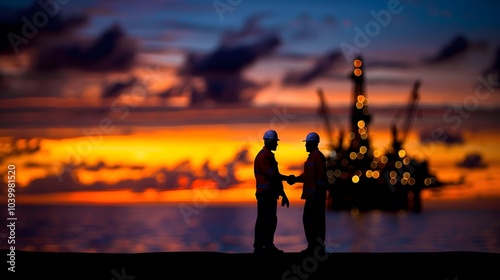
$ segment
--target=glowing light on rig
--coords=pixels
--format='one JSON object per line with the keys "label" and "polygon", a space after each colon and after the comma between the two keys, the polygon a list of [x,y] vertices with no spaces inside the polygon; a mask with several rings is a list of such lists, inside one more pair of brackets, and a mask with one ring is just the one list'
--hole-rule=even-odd
{"label": "glowing light on rig", "polygon": [[410,162],[410,158],[406,157],[403,159],[403,163],[406,165],[408,165]]}
{"label": "glowing light on rig", "polygon": [[367,148],[365,146],[361,146],[360,148],[360,152],[361,154],[365,154],[367,152]]}
{"label": "glowing light on rig", "polygon": [[432,182],[431,178],[427,178],[424,180],[424,184],[427,186],[429,186]]}
{"label": "glowing light on rig", "polygon": [[400,158],[404,158],[406,155],[406,151],[404,150],[400,150],[399,149],[398,154]]}
{"label": "glowing light on rig", "polygon": [[355,175],[352,177],[352,182],[354,183],[358,183],[359,181],[359,176]]}
{"label": "glowing light on rig", "polygon": [[381,162],[385,164],[388,162],[388,158],[386,156],[382,156],[381,158]]}
{"label": "glowing light on rig", "polygon": [[[358,77],[362,75],[362,71],[361,68],[362,64],[363,64],[361,60],[357,59],[353,62],[354,67],[353,74]],[[362,102],[364,101],[359,101]]]}
{"label": "glowing light on rig", "polygon": [[351,152],[349,155],[350,159],[352,160],[356,159],[357,155],[355,152]]}
{"label": "glowing light on rig", "polygon": [[358,128],[364,128],[365,126],[365,122],[363,120],[359,120],[357,124]]}
{"label": "glowing light on rig", "polygon": [[373,156],[378,158],[381,154],[380,150],[374,150],[373,155]]}

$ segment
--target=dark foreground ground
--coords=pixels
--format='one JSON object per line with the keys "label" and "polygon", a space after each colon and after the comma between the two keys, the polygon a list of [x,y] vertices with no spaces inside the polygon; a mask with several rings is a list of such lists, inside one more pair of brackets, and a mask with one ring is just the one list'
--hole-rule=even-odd
{"label": "dark foreground ground", "polygon": [[454,252],[420,253],[338,253],[302,255],[298,253],[287,253],[281,256],[263,257],[248,253],[241,254],[209,252],[177,252],[125,254],[77,253],[15,252],[15,273],[8,271],[9,264],[5,262],[8,252],[1,249],[3,267],[8,277],[0,279],[75,279],[137,280],[148,279],[154,280],[167,279],[291,279],[295,280],[302,279],[424,279],[456,280],[473,279],[500,279],[500,253]]}

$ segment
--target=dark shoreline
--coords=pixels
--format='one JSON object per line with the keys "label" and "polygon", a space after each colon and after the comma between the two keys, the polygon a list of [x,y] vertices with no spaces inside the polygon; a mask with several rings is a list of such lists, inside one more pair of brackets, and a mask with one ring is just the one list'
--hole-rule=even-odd
{"label": "dark shoreline", "polygon": [[[303,255],[299,253],[292,252],[279,256],[259,256],[249,253],[187,252],[169,252],[126,254],[94,253],[62,253],[15,251],[15,273],[7,271],[7,279],[104,279],[108,280],[175,279],[332,279],[435,279],[446,280],[481,279],[500,279],[500,270],[497,266],[500,262],[500,253],[466,252],[461,251],[439,252],[389,253],[335,253]],[[1,249],[2,259],[6,261],[9,251]],[[10,265],[3,261],[5,271]]]}

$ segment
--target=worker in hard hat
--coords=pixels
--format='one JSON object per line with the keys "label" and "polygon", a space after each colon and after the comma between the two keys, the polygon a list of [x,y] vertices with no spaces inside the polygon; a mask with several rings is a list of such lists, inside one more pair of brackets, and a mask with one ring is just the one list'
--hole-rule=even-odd
{"label": "worker in hard hat", "polygon": [[327,160],[323,153],[319,150],[318,146],[320,141],[319,135],[315,132],[310,132],[304,141],[306,150],[309,154],[307,159],[304,164],[304,169],[302,174],[296,177],[291,176],[287,182],[290,184],[297,182],[303,183],[301,198],[305,200],[303,212],[303,224],[305,235],[308,245],[306,249],[301,253],[325,252],[325,239],[326,223],[325,219],[326,183],[327,182],[326,167]]}
{"label": "worker in hard hat", "polygon": [[280,195],[282,197],[281,206],[285,206],[289,207],[289,201],[284,189],[282,181],[289,179],[288,176],[282,175],[278,168],[278,164],[273,153],[277,148],[279,139],[276,131],[272,130],[268,130],[264,134],[263,138],[264,142],[264,146],[255,157],[254,164],[254,173],[256,181],[256,190],[255,194],[257,201],[257,216],[255,226],[254,253],[260,253],[281,254],[285,252],[275,247],[274,242],[274,236],[277,226],[277,206]]}

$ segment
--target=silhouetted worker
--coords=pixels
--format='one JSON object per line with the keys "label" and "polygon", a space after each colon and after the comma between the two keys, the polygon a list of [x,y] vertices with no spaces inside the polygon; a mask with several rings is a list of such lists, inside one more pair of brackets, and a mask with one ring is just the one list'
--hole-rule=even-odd
{"label": "silhouetted worker", "polygon": [[305,139],[305,143],[306,150],[309,154],[307,159],[304,164],[304,169],[302,174],[297,177],[292,176],[286,181],[290,184],[297,182],[303,182],[303,188],[301,198],[305,200],[303,215],[303,224],[305,235],[308,245],[306,249],[301,253],[325,252],[325,241],[326,223],[325,219],[326,187],[327,180],[326,169],[326,158],[322,152],[318,149],[320,138],[316,132],[310,132]]}
{"label": "silhouetted worker", "polygon": [[272,151],[276,150],[279,139],[276,131],[272,130],[267,130],[263,136],[264,146],[256,156],[254,162],[254,173],[256,181],[257,216],[255,226],[254,253],[261,253],[280,254],[285,252],[275,247],[274,242],[274,236],[277,226],[277,206],[279,197],[282,197],[281,207],[285,205],[289,208],[289,201],[284,190],[282,181],[288,179],[288,176],[282,175],[278,168],[278,164]]}

